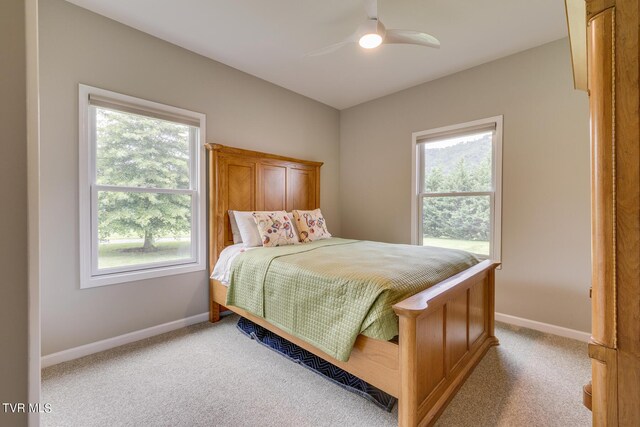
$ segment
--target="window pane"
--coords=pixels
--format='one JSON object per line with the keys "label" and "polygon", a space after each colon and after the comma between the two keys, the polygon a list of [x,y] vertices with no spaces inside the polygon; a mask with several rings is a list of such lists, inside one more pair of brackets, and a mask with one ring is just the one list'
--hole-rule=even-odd
{"label": "window pane", "polygon": [[423,245],[460,249],[482,255],[490,255],[490,196],[451,196],[449,197],[424,197],[423,202]]}
{"label": "window pane", "polygon": [[493,132],[485,132],[475,134],[445,139],[437,141],[423,143],[424,169],[424,179],[422,192],[452,192],[491,191],[492,157],[492,140]]}
{"label": "window pane", "polygon": [[102,269],[152,263],[183,260],[192,258],[191,247],[191,195],[177,194],[117,192],[102,191],[98,192],[98,268]]}
{"label": "window pane", "polygon": [[190,132],[196,132],[195,128],[185,125],[149,117],[97,107],[92,107],[95,114],[96,132],[96,182],[101,185],[155,188],[190,189]]}

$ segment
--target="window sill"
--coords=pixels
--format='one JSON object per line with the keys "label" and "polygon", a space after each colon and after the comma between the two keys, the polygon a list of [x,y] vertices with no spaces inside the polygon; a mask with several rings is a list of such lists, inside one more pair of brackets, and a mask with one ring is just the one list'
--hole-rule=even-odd
{"label": "window sill", "polygon": [[127,283],[162,277],[182,274],[200,271],[204,271],[207,267],[202,263],[192,263],[189,264],[161,267],[150,269],[109,274],[97,276],[84,277],[81,281],[80,289],[86,289],[110,285]]}

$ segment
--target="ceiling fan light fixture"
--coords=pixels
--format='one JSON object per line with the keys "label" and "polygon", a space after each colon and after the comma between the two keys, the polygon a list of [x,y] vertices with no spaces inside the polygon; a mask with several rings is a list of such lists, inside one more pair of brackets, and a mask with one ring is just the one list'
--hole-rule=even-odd
{"label": "ceiling fan light fixture", "polygon": [[420,31],[413,30],[393,29],[387,30],[383,23],[378,19],[377,6],[378,0],[364,0],[367,13],[367,19],[359,25],[356,31],[342,41],[310,53],[304,56],[317,56],[333,52],[345,45],[357,42],[364,49],[371,50],[376,48],[382,44],[402,44],[417,45],[435,48],[441,47],[438,39],[431,35]]}
{"label": "ceiling fan light fixture", "polygon": [[374,33],[370,33],[362,36],[359,40],[359,45],[363,48],[368,49],[372,49],[378,47],[382,42],[382,37],[378,34]]}

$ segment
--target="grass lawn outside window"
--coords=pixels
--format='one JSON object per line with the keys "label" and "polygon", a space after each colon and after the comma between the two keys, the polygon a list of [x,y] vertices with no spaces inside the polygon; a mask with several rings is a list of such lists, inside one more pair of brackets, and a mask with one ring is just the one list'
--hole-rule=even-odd
{"label": "grass lawn outside window", "polygon": [[125,265],[131,265],[146,264],[169,261],[184,258],[189,258],[191,244],[189,238],[183,238],[179,239],[168,239],[156,241],[154,251],[144,251],[140,250],[143,244],[143,240],[124,239],[120,240],[114,240],[107,242],[101,242],[98,249],[99,255],[100,268],[104,268],[119,267]]}
{"label": "grass lawn outside window", "polygon": [[457,240],[451,239],[437,238],[423,237],[423,245],[428,246],[433,246],[446,248],[459,249],[479,255],[489,257],[490,249],[490,243],[486,241]]}

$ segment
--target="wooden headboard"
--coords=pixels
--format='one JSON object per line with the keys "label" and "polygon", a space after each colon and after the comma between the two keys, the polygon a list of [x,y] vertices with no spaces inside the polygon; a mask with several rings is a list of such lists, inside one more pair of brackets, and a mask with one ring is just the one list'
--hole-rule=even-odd
{"label": "wooden headboard", "polygon": [[234,148],[216,144],[207,144],[208,160],[208,189],[209,203],[208,207],[209,243],[209,272],[211,273],[221,251],[227,246],[233,244],[233,239],[227,210],[255,211],[270,210],[283,210],[290,211],[294,209],[307,210],[320,208],[320,168],[323,163],[319,162],[301,160],[253,151]]}

